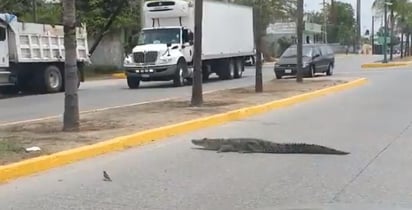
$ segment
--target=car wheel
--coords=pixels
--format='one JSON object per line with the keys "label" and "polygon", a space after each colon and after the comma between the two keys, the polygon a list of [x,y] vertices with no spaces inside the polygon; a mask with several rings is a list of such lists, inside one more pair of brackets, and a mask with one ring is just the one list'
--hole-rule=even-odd
{"label": "car wheel", "polygon": [[332,64],[329,64],[328,69],[326,73],[326,75],[330,76],[333,75],[333,71],[334,67]]}
{"label": "car wheel", "polygon": [[310,66],[309,73],[309,77],[314,77],[315,75],[315,68],[312,64],[312,66]]}
{"label": "car wheel", "polygon": [[282,76],[284,76],[279,73],[275,72],[275,75],[276,79],[282,79],[282,77]]}

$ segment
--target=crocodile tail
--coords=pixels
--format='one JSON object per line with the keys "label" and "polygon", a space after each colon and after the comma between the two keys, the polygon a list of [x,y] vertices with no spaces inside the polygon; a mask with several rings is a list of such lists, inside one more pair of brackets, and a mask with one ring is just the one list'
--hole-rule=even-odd
{"label": "crocodile tail", "polygon": [[332,148],[314,144],[282,144],[279,149],[280,151],[278,152],[283,153],[295,153],[314,154],[329,154],[344,155],[351,154],[348,152],[346,152],[338,150]]}

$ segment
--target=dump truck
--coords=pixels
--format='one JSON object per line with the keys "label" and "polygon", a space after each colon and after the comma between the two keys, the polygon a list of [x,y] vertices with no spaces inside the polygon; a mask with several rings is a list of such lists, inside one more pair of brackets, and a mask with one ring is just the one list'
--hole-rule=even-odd
{"label": "dump truck", "polygon": [[[64,91],[64,62],[65,58],[64,41],[64,33],[63,26],[23,22],[19,22],[15,15],[6,13],[0,13],[0,91],[10,93],[16,93],[20,91],[32,91],[44,93],[51,93]],[[87,35],[86,26],[76,27],[77,49],[77,61],[79,71],[78,86],[84,79],[83,67],[90,62],[88,50]]]}

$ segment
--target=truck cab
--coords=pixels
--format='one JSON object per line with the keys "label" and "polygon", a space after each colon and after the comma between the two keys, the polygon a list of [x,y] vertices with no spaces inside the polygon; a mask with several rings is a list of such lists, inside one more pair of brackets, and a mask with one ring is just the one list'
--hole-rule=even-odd
{"label": "truck cab", "polygon": [[[193,56],[194,48],[193,44],[194,36],[194,5],[197,1],[189,0],[155,0],[145,2],[143,9],[144,26],[139,35],[138,45],[133,48],[131,58],[126,60],[124,66],[129,88],[138,88],[141,81],[173,81],[174,86],[178,87],[191,83],[193,72]],[[207,80],[210,74],[215,73],[222,79],[240,78],[244,69],[244,61],[245,57],[253,55],[254,40],[253,35],[253,8],[229,3],[208,0],[204,2],[203,13],[207,10],[209,15],[205,15],[202,21],[203,28],[202,33],[202,80]]]}
{"label": "truck cab", "polygon": [[188,2],[163,1],[161,2],[154,1],[145,3],[144,11],[146,16],[145,20],[153,20],[151,21],[146,21],[145,27],[140,32],[137,46],[133,48],[131,56],[131,62],[125,64],[128,86],[131,88],[138,88],[141,81],[166,81],[173,80],[174,86],[181,86],[187,83],[190,83],[192,72],[190,67],[193,59],[193,31],[188,27],[182,23],[182,18],[185,23],[189,14],[186,7]]}
{"label": "truck cab", "polygon": [[9,85],[13,84],[9,82],[9,78],[10,72],[6,71],[6,70],[9,66],[9,54],[8,47],[9,49],[8,43],[8,39],[7,26],[3,23],[0,20],[0,86]]}

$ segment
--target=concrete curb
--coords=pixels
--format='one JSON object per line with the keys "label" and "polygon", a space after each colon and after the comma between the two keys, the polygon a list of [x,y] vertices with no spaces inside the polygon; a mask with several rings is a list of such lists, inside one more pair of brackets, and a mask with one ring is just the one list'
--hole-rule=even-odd
{"label": "concrete curb", "polygon": [[382,68],[389,67],[406,66],[412,64],[412,62],[408,61],[409,62],[397,62],[381,63],[369,63],[363,64],[362,63],[361,68]]}
{"label": "concrete curb", "polygon": [[0,182],[4,182],[21,177],[26,176],[53,168],[96,156],[115,151],[123,150],[134,146],[138,146],[165,138],[181,134],[203,128],[214,126],[228,122],[245,118],[283,107],[285,107],[325,95],[355,87],[365,84],[368,80],[365,78],[361,78],[350,82],[295,96],[263,104],[231,111],[202,118],[192,120],[180,123],[153,129],[126,136],[119,137],[106,141],[60,152],[53,154],[26,160],[8,165],[0,166]]}
{"label": "concrete curb", "polygon": [[126,77],[125,73],[114,73],[113,75],[112,73],[112,77],[115,79],[125,79]]}

